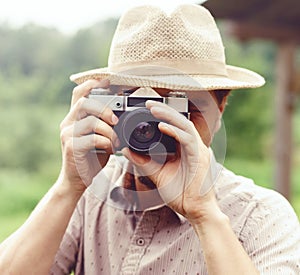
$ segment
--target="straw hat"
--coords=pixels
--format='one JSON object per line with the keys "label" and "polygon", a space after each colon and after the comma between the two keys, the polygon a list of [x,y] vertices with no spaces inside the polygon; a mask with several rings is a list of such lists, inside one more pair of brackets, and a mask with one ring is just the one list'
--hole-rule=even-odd
{"label": "straw hat", "polygon": [[144,86],[157,87],[181,90],[202,90],[225,89],[252,88],[262,86],[265,82],[262,76],[247,69],[226,65],[224,48],[220,34],[213,17],[207,9],[200,5],[186,4],[178,7],[169,15],[157,7],[151,6],[143,6],[134,8],[125,13],[120,20],[113,39],[108,60],[108,67],[83,72],[72,75],[70,79],[78,84],[92,78],[99,79],[109,78],[111,85],[125,85],[139,87]]}

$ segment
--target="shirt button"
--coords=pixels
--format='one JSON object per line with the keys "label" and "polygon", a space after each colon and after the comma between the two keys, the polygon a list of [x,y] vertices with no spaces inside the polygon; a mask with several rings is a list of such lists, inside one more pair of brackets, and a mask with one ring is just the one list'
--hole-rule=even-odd
{"label": "shirt button", "polygon": [[142,238],[138,238],[136,241],[136,244],[139,246],[144,246],[145,242],[146,241]]}

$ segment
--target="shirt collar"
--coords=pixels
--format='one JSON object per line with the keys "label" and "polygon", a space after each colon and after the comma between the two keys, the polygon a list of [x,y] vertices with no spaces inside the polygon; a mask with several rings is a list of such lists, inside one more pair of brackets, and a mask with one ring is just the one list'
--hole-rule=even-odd
{"label": "shirt collar", "polygon": [[143,211],[145,212],[152,211],[156,211],[162,209],[166,207],[170,209],[175,215],[178,219],[181,224],[187,223],[187,219],[182,215],[178,213],[170,208],[165,204],[160,204],[153,206],[148,207],[142,210],[139,206],[139,200],[131,195],[127,195],[131,193],[126,189],[121,186],[117,186],[113,188],[110,192],[109,199],[114,202],[113,203],[118,205],[118,208],[122,207],[123,208],[125,213],[139,212]]}
{"label": "shirt collar", "polygon": [[[168,206],[160,201],[157,204],[141,209],[134,182],[134,169],[132,165],[126,158],[122,156],[118,156],[117,158],[123,158],[119,163],[121,163],[123,167],[121,173],[116,182],[112,186],[109,192],[109,200],[115,205],[119,208],[122,208],[126,211],[152,211],[160,209]],[[222,167],[216,160],[212,149],[210,149],[211,162],[211,166],[206,178],[204,182],[203,192],[205,193],[209,191],[214,185],[218,179]],[[181,224],[187,222],[187,219],[182,215],[172,210],[175,214],[179,220]],[[150,191],[155,193],[155,190]]]}
{"label": "shirt collar", "polygon": [[[108,200],[114,205],[118,208],[124,209],[126,213],[138,211],[155,211],[166,207],[170,208],[165,204],[160,202],[155,205],[150,206],[143,209],[140,208],[139,202],[135,188],[134,184],[131,183],[134,179],[133,172],[133,168],[130,162],[126,159],[121,161],[123,168],[121,173],[117,180],[111,187],[109,191]],[[187,221],[184,216],[170,209],[176,216],[181,224],[185,223]],[[117,158],[121,158],[120,156]]]}

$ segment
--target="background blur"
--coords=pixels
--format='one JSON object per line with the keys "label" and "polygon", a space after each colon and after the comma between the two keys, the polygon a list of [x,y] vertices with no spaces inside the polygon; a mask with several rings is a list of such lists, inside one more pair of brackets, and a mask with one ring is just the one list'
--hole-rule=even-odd
{"label": "background blur", "polygon": [[[114,14],[107,12],[106,16],[99,14],[96,22],[86,22],[78,23],[74,15],[69,18],[69,25],[65,22],[58,24],[33,19],[31,23],[26,23],[29,19],[11,21],[0,12],[0,47],[0,217],[0,242],[23,223],[42,196],[55,181],[59,173],[61,162],[59,131],[59,125],[68,111],[72,91],[74,84],[69,81],[69,75],[76,72],[106,66],[111,39],[117,23],[118,11]],[[253,178],[258,185],[273,187],[274,111],[274,69],[276,45],[265,41],[251,41],[243,44],[223,34],[227,58],[227,63],[248,68],[258,72],[266,78],[267,84],[262,88],[251,91],[235,91],[231,96],[224,117],[227,139],[227,150],[225,165],[237,173]],[[297,168],[300,164],[300,109],[298,100],[296,108],[298,112],[294,118],[294,153],[292,179],[292,204],[300,218],[300,172]],[[84,11],[93,10],[90,5],[89,10],[82,10],[82,18],[89,17]],[[50,17],[55,20],[55,8]],[[106,5],[101,5],[101,10],[105,11]],[[222,33],[223,25],[218,22]],[[300,52],[296,57],[299,63]]]}

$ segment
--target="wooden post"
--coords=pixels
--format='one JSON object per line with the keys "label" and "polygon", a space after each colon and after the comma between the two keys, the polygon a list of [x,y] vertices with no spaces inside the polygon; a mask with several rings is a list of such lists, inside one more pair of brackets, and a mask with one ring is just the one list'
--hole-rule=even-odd
{"label": "wooden post", "polygon": [[276,121],[275,148],[275,189],[285,196],[288,199],[290,199],[291,187],[291,172],[292,150],[292,127],[293,101],[293,97],[291,89],[294,73],[294,59],[296,46],[292,43],[283,43],[279,45],[277,59],[276,74],[277,86],[275,103],[276,105],[276,113],[275,117]]}

